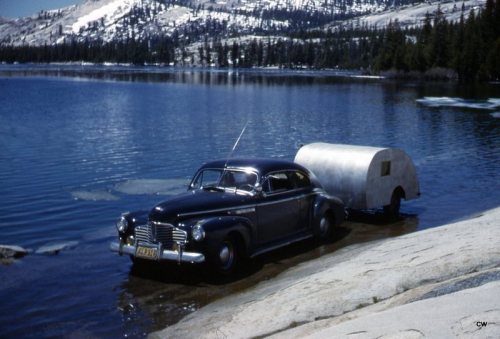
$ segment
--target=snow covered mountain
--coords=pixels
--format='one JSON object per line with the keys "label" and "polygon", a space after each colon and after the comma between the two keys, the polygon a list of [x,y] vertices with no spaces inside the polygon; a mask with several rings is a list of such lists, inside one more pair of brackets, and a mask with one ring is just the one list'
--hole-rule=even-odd
{"label": "snow covered mountain", "polygon": [[385,26],[389,21],[397,18],[403,25],[420,25],[427,12],[432,13],[436,11],[439,5],[444,14],[451,18],[459,17],[463,5],[467,13],[472,8],[483,7],[486,0],[467,0],[462,2],[440,1],[432,3],[419,0],[87,0],[81,4],[50,11],[43,11],[31,17],[0,20],[0,45],[25,45],[36,46],[57,44],[74,41],[116,41],[130,39],[143,40],[166,36],[184,38],[191,42],[200,41],[207,35],[225,38],[249,35],[274,35],[295,30],[306,30],[316,28],[325,29],[347,23],[366,24],[379,27]]}

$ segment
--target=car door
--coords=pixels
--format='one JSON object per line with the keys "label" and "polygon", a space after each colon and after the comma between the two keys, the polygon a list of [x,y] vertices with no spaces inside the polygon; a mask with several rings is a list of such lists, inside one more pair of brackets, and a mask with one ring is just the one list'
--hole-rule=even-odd
{"label": "car door", "polygon": [[289,178],[291,181],[297,196],[298,206],[298,221],[297,230],[304,230],[310,227],[311,216],[311,212],[313,207],[315,195],[313,192],[313,190],[309,176],[305,173],[301,171],[293,171],[289,174]]}
{"label": "car door", "polygon": [[264,180],[262,186],[263,191],[262,198],[256,207],[257,217],[258,222],[257,229],[258,234],[257,238],[260,245],[276,241],[296,233],[300,226],[300,196],[297,192],[290,177],[289,171],[283,171],[281,172],[275,172],[267,176]]}

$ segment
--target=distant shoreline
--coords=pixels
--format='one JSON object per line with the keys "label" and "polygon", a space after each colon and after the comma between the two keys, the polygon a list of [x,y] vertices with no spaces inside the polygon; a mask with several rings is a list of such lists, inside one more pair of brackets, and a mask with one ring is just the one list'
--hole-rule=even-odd
{"label": "distant shoreline", "polygon": [[[138,65],[118,63],[67,62],[69,63],[30,63],[0,64],[0,77],[27,76],[70,77],[109,80],[119,80],[130,81],[129,75],[135,76],[137,80],[152,81],[164,81],[173,80],[186,81],[191,76],[193,81],[208,82],[217,81],[216,77],[222,76],[228,79],[247,80],[252,78],[265,79],[282,79],[289,78],[306,79],[316,82],[327,82],[332,79],[359,81],[385,81],[387,77],[374,75],[366,75],[359,71],[335,69],[292,69],[269,67],[241,68],[224,68],[193,66]],[[203,75],[198,79],[196,75]]]}
{"label": "distant shoreline", "polygon": [[0,72],[3,67],[14,69],[21,67],[49,68],[62,67],[80,67],[89,69],[98,67],[102,69],[113,68],[148,70],[163,70],[167,72],[172,71],[201,71],[219,73],[263,73],[275,75],[283,74],[308,75],[354,76],[361,77],[365,76],[371,78],[383,79],[385,76],[369,75],[363,75],[363,71],[344,69],[329,69],[293,68],[265,67],[239,68],[225,67],[225,68],[194,65],[190,66],[157,64],[146,64],[142,65],[129,63],[115,63],[111,62],[95,63],[83,61],[73,61],[69,62],[34,63],[8,63],[4,62],[0,63]]}
{"label": "distant shoreline", "polygon": [[26,68],[33,67],[37,70],[55,70],[61,67],[65,69],[74,69],[78,68],[85,69],[90,71],[95,70],[103,71],[108,70],[113,71],[120,70],[161,72],[165,73],[188,72],[203,72],[219,74],[227,73],[232,75],[237,74],[258,74],[276,76],[332,77],[373,80],[384,80],[438,82],[458,82],[458,78],[453,70],[442,68],[434,68],[424,72],[404,72],[393,70],[385,71],[378,74],[373,74],[365,70],[343,69],[314,69],[305,67],[299,68],[281,68],[276,66],[262,67],[240,68],[193,65],[189,66],[157,64],[147,64],[141,65],[129,63],[119,63],[109,62],[97,63],[82,61],[72,61],[68,62],[34,63],[8,63],[4,62],[0,63],[0,76],[5,70],[10,71],[26,71]]}

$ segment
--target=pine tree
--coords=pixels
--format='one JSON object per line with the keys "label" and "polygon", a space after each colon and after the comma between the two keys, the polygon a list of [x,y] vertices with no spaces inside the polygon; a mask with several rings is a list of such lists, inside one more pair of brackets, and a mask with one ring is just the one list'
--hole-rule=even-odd
{"label": "pine tree", "polygon": [[465,41],[464,43],[465,37],[465,24],[463,8],[462,7],[462,11],[459,22],[455,30],[455,34],[453,38],[453,46],[452,50],[453,56],[451,64],[452,68],[458,73],[460,78],[465,72],[464,47]]}
{"label": "pine tree", "polygon": [[434,19],[434,23],[431,36],[429,56],[430,57],[431,65],[434,67],[447,67],[449,60],[449,53],[448,30],[448,24],[444,17],[444,15],[439,5]]}
{"label": "pine tree", "polygon": [[478,31],[475,13],[473,9],[472,9],[467,20],[465,25],[464,38],[463,63],[464,68],[462,73],[459,73],[459,77],[463,80],[468,81],[477,79],[480,65],[479,54],[479,48],[480,50],[479,41],[480,35]]}

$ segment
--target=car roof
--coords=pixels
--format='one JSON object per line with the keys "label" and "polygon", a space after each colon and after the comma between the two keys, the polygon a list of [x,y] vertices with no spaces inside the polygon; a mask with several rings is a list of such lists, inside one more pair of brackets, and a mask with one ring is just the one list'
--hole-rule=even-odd
{"label": "car roof", "polygon": [[226,167],[231,168],[252,168],[256,170],[261,175],[265,175],[266,173],[283,170],[299,170],[306,173],[310,172],[302,166],[290,161],[280,159],[268,158],[234,158],[229,160],[223,159],[208,162],[202,165],[199,169],[212,168],[223,168],[226,164]]}

